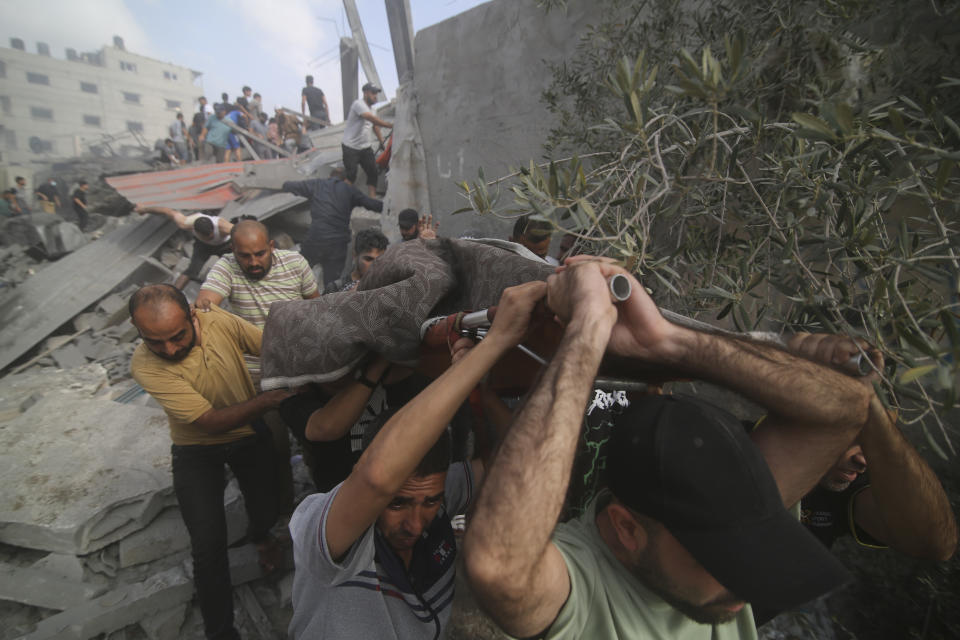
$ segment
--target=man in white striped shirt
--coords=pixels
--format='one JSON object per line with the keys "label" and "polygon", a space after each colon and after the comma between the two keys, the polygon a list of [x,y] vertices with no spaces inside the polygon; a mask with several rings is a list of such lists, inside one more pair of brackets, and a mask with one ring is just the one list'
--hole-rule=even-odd
{"label": "man in white striped shirt", "polygon": [[[227,299],[234,314],[263,330],[272,302],[316,298],[319,294],[317,283],[306,260],[298,252],[276,249],[266,227],[257,220],[241,220],[231,230],[232,254],[223,255],[212,267],[195,302],[198,310],[205,311]],[[290,465],[290,450],[287,427],[274,411],[263,415],[272,433],[275,445],[281,512],[288,513],[293,507],[292,472]],[[259,386],[260,372],[259,358],[245,355],[246,364],[255,385]]]}
{"label": "man in white striped shirt", "polygon": [[233,313],[262,329],[273,302],[316,298],[319,294],[317,284],[306,260],[298,252],[275,249],[266,227],[260,222],[253,220],[243,220],[236,224],[231,234],[233,253],[224,256],[214,264],[201,288],[195,304],[199,310],[208,310],[211,304],[220,304],[225,298],[229,300]]}

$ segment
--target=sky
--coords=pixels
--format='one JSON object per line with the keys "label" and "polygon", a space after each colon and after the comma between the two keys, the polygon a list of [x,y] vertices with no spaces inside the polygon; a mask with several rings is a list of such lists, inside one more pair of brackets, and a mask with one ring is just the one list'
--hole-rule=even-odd
{"label": "sky", "polygon": [[[27,52],[36,52],[36,41],[49,43],[53,57],[65,58],[65,47],[88,52],[112,43],[114,34],[122,37],[128,51],[202,71],[197,93],[215,102],[224,91],[233,101],[245,84],[262,94],[263,102],[270,110],[276,103],[299,111],[304,75],[313,74],[316,85],[325,91],[333,122],[342,120],[339,50],[339,37],[352,35],[340,0],[0,0],[0,46],[8,47],[12,36],[25,40]],[[384,0],[355,0],[379,77],[388,99],[394,98],[398,82]],[[483,0],[410,0],[414,33],[480,4]],[[366,82],[361,66],[359,84]]]}

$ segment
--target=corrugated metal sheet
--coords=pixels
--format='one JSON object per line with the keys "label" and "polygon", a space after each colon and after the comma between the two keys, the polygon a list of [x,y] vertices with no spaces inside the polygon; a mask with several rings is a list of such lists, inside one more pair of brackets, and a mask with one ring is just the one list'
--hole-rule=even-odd
{"label": "corrugated metal sheet", "polygon": [[244,174],[249,166],[268,163],[280,163],[286,160],[266,160],[260,161],[225,163],[191,166],[179,169],[109,177],[105,181],[131,202],[148,206],[163,206],[184,210],[219,209],[239,196],[240,192],[230,182]]}

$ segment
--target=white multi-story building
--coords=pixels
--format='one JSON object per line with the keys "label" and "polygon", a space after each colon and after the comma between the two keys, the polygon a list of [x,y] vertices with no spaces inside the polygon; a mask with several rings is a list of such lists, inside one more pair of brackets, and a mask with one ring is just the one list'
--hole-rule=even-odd
{"label": "white multi-story building", "polygon": [[46,43],[37,43],[37,53],[26,52],[22,39],[12,38],[10,48],[0,47],[0,165],[22,165],[81,155],[107,140],[112,151],[122,153],[125,146],[138,146],[142,140],[152,147],[156,139],[167,137],[169,125],[175,120],[177,110],[181,109],[189,126],[196,101],[202,90],[196,83],[202,73],[188,68],[156,60],[126,51],[121,38],[115,36],[113,46],[105,46],[98,51],[78,54],[74,49],[66,49],[66,59],[53,58]]}

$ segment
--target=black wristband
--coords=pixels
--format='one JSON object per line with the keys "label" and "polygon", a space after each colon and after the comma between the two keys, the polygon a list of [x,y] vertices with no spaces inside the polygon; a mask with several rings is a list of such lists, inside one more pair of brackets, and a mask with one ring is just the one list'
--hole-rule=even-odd
{"label": "black wristband", "polygon": [[365,377],[365,371],[358,376],[356,380],[360,383],[371,389],[375,389],[378,383],[370,380]]}

